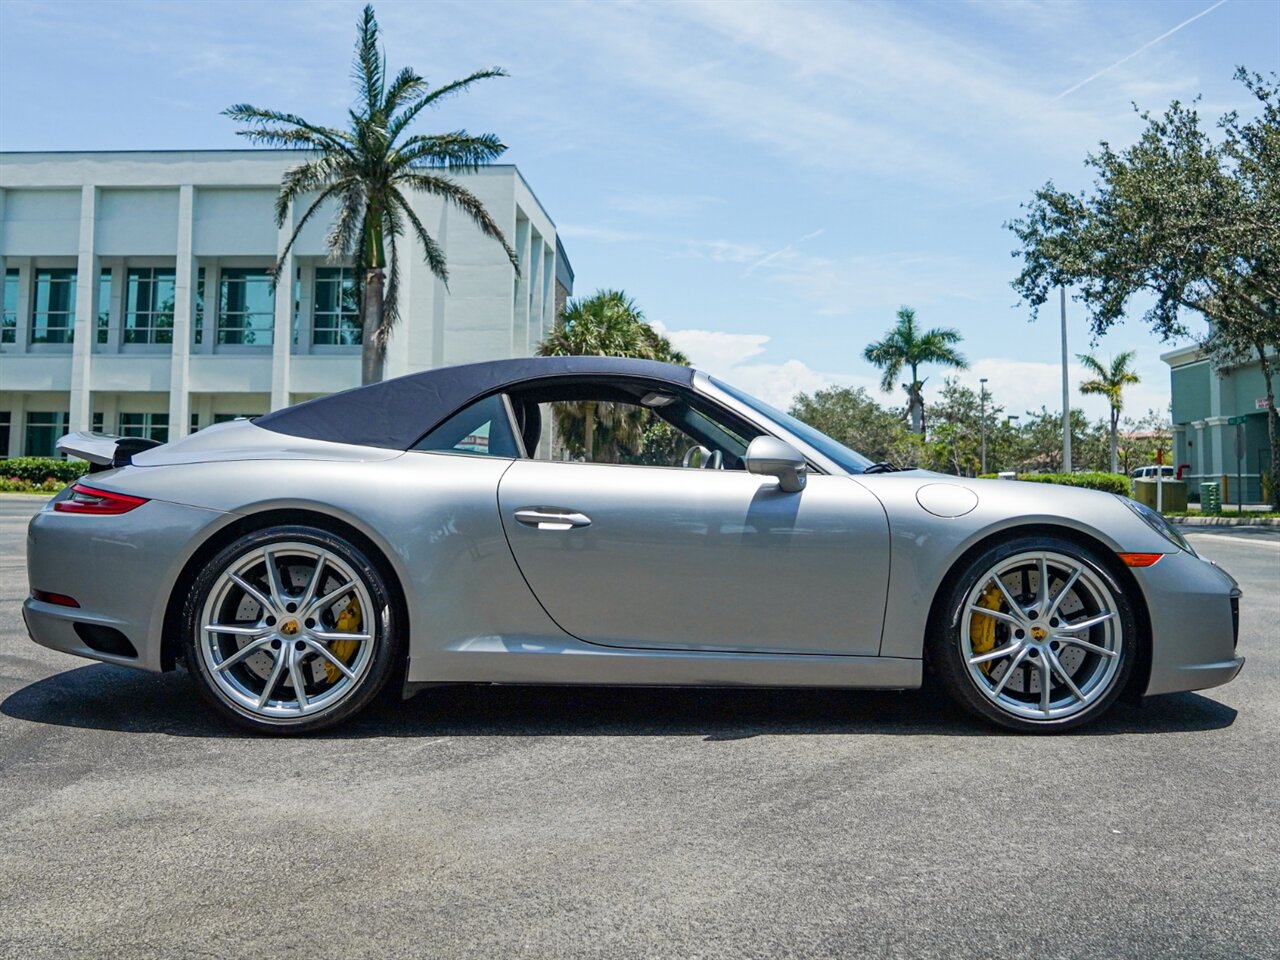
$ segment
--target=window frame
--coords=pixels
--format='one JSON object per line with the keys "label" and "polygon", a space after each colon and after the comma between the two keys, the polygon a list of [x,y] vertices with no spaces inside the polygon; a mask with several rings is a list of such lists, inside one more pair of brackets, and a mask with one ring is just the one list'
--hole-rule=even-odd
{"label": "window frame", "polygon": [[[356,268],[347,266],[316,266],[312,272],[311,322],[310,327],[312,348],[327,351],[352,351],[362,348],[363,332],[360,326],[358,306],[353,315],[356,341],[352,343],[341,343],[343,318],[349,313],[341,307],[342,295],[348,276],[353,287],[358,291],[359,284]],[[338,305],[337,309],[321,310],[319,292],[321,285],[337,287],[337,293],[335,301]],[[337,277],[321,275],[336,271]],[[321,325],[321,317],[332,321]],[[321,334],[332,339],[326,341],[321,340]]]}
{"label": "window frame", "polygon": [[[74,343],[77,302],[78,267],[57,267],[37,266],[33,268],[28,334],[28,344],[37,347],[71,347]],[[66,309],[51,310],[47,307],[43,311],[39,309],[42,274],[46,277],[51,302],[54,284],[63,285],[69,290]],[[37,317],[45,317],[44,332],[42,338],[37,336]],[[65,325],[53,326],[48,322],[51,316],[65,317]],[[49,339],[49,330],[61,331],[61,339]]]}
{"label": "window frame", "polygon": [[[173,341],[174,318],[177,304],[176,267],[162,266],[127,266],[124,272],[124,288],[122,292],[121,327],[120,336],[122,346],[171,346]],[[173,306],[168,312],[157,309],[157,287],[161,281],[168,281],[173,287]],[[140,301],[142,288],[147,287],[147,310],[131,309],[130,299],[131,291],[136,287]],[[156,319],[168,316],[168,326],[157,326]],[[131,319],[146,317],[146,324],[131,324]],[[167,339],[160,339],[159,333],[167,334]],[[144,338],[138,338],[137,334],[145,334]]]}
{"label": "window frame", "polygon": [[[504,389],[486,394],[467,403],[440,421],[416,440],[407,452],[453,456],[463,456],[497,460],[509,460],[514,461],[529,458],[517,420],[509,393]],[[501,456],[493,453],[451,449],[421,449],[419,445],[439,429],[477,405],[491,401],[495,395],[500,398],[517,452],[516,458]]]}
{"label": "window frame", "polygon": [[[277,284],[272,283],[270,267],[250,266],[240,267],[228,266],[218,268],[218,285],[212,346],[216,349],[231,348],[235,350],[266,351],[274,348],[275,303],[278,293]],[[248,284],[251,280],[256,283],[264,278],[267,291],[271,294],[271,308],[266,311],[248,309],[231,311],[224,308],[224,294],[228,292],[228,283]],[[243,322],[245,317],[263,317],[269,319],[264,330],[255,326],[246,327]],[[264,342],[243,342],[246,331],[265,334]],[[241,321],[240,326],[232,327],[227,324],[227,317],[238,317]],[[227,339],[228,334],[238,334],[239,340]]]}

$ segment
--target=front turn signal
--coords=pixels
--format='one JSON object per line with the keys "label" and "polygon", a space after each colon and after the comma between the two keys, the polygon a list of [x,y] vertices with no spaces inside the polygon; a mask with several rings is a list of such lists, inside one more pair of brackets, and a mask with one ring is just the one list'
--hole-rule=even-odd
{"label": "front turn signal", "polygon": [[59,512],[98,515],[118,515],[126,513],[147,502],[146,499],[90,487],[78,482],[73,485],[69,498],[54,502],[54,511]]}
{"label": "front turn signal", "polygon": [[1150,567],[1157,563],[1164,555],[1163,553],[1118,553],[1117,555],[1124,564],[1130,567],[1134,567],[1141,568]]}

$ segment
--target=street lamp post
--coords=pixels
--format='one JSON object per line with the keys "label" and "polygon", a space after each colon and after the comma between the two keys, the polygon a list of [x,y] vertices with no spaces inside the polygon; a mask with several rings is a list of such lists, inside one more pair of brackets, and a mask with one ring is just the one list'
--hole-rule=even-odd
{"label": "street lamp post", "polygon": [[1068,474],[1072,472],[1072,461],[1068,359],[1066,296],[1065,286],[1060,286],[1061,331],[1062,353],[1062,390],[1063,400],[1062,423],[1063,436],[1062,447],[1062,471]]}
{"label": "street lamp post", "polygon": [[985,385],[988,381],[988,378],[980,378],[980,419],[981,441],[981,473],[985,474],[987,471],[987,455],[986,432],[985,409],[986,388]]}

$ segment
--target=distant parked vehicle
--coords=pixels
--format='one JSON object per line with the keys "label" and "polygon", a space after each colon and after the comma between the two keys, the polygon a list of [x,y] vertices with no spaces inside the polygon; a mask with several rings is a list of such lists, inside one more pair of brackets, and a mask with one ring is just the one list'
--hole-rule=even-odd
{"label": "distant parked vehicle", "polygon": [[1159,477],[1169,480],[1175,478],[1175,468],[1171,465],[1151,465],[1134,469],[1131,474],[1131,478],[1134,480],[1146,479],[1153,480]]}

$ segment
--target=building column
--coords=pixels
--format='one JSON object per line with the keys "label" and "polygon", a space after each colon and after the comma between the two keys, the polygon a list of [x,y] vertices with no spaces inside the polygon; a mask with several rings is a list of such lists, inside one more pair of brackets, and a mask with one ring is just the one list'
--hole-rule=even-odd
{"label": "building column", "polygon": [[[171,441],[187,435],[189,431],[190,395],[189,390],[190,356],[193,331],[197,268],[193,252],[194,187],[188,183],[179,188],[179,197],[175,279],[175,298],[169,391],[169,436]],[[207,308],[205,322],[207,327],[209,318]],[[204,337],[209,336],[207,328]]]}
{"label": "building column", "polygon": [[26,396],[21,393],[14,393],[12,397],[9,445],[5,453],[8,458],[22,456],[25,441],[26,419]]}
{"label": "building column", "polygon": [[286,257],[282,255],[293,231],[293,208],[291,203],[284,223],[278,230],[277,259],[279,270],[274,300],[274,324],[272,358],[272,375],[270,409],[276,410],[290,405],[290,364],[292,349],[292,322],[294,310],[294,300],[296,259],[291,251]]}
{"label": "building column", "polygon": [[82,189],[77,268],[76,309],[74,324],[69,420],[69,430],[74,431],[89,431],[92,426],[91,378],[92,347],[96,339],[99,262],[95,249],[97,188],[86,184]]}

